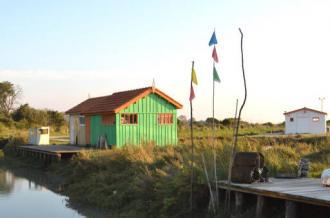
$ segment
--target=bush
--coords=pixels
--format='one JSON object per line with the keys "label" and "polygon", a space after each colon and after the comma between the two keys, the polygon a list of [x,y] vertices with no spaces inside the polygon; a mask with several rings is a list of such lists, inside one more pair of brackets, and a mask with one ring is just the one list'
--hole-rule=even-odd
{"label": "bush", "polygon": [[29,124],[27,120],[23,119],[18,122],[15,122],[15,127],[18,129],[25,129],[29,128]]}
{"label": "bush", "polygon": [[26,137],[18,136],[14,137],[12,137],[8,139],[7,138],[8,142],[5,145],[3,149],[5,153],[9,154],[10,155],[16,155],[15,151],[14,153],[14,149],[16,146],[20,146],[23,145],[27,143],[27,141]]}

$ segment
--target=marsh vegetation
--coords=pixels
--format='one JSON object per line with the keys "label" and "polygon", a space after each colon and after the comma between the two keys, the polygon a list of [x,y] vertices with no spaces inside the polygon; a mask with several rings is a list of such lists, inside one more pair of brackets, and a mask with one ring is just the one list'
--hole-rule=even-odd
{"label": "marsh vegetation", "polygon": [[[189,133],[189,129],[182,125],[179,130],[179,140],[180,145],[174,146],[157,147],[151,143],[138,146],[126,146],[109,150],[91,150],[83,153],[69,162],[55,163],[47,167],[32,160],[23,160],[30,167],[36,167],[62,178],[61,185],[61,192],[69,197],[71,204],[86,205],[98,208],[104,208],[119,216],[128,217],[187,217],[190,213],[189,203],[190,189],[190,164],[191,159]],[[265,136],[253,135],[269,133],[275,128],[279,130],[280,126],[259,125],[249,126],[243,126],[238,142],[238,151],[258,151],[265,155],[266,166],[270,169],[271,177],[281,173],[288,173],[293,174],[297,173],[298,162],[302,156],[311,160],[309,177],[319,177],[323,169],[330,167],[330,136],[307,135],[285,136]],[[209,196],[201,161],[201,154],[205,154],[207,167],[211,180],[213,181],[213,152],[211,128],[206,125],[196,125],[195,169],[194,194],[194,213],[198,217],[207,215]],[[232,128],[218,126],[214,148],[217,154],[217,164],[218,179],[226,179],[232,142]],[[11,153],[11,147],[24,142],[24,138],[19,140],[13,140],[4,149],[11,159],[15,158],[15,154]]]}

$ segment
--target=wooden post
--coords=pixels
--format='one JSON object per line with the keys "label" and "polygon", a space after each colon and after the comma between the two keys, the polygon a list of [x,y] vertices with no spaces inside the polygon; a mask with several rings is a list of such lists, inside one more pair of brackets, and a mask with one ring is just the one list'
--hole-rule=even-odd
{"label": "wooden post", "polygon": [[256,218],[262,218],[264,214],[263,215],[264,205],[265,197],[260,195],[258,195],[257,198],[256,213]]}
{"label": "wooden post", "polygon": [[194,173],[194,144],[193,127],[193,108],[192,101],[193,99],[191,93],[192,95],[193,85],[193,75],[194,65],[194,61],[192,61],[192,68],[190,86],[191,84],[190,97],[190,122],[191,140],[191,176],[191,181],[190,187],[191,185],[190,196],[190,205],[191,213],[193,210],[193,191]]}
{"label": "wooden post", "polygon": [[57,157],[57,161],[60,161],[61,159],[61,154],[57,154],[56,157]]}
{"label": "wooden post", "polygon": [[239,214],[242,210],[243,202],[243,193],[239,192],[236,191],[235,194],[235,214]]}
{"label": "wooden post", "polygon": [[295,218],[296,216],[296,204],[295,202],[286,200],[285,203],[285,218]]}

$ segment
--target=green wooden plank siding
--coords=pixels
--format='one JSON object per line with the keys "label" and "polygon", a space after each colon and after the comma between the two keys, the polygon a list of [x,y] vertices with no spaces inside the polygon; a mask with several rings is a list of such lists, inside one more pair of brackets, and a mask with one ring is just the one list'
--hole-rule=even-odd
{"label": "green wooden plank siding", "polygon": [[116,145],[116,125],[106,125],[102,124],[102,116],[98,115],[96,115],[90,117],[90,141],[91,145],[96,145],[98,140],[99,136],[104,135],[106,135],[107,141],[109,145]]}
{"label": "green wooden plank siding", "polygon": [[[150,94],[116,114],[116,145],[121,146],[127,144],[139,144],[143,142],[148,142],[152,141],[156,143],[156,145],[162,145],[177,144],[177,127],[176,108],[165,100],[159,96],[155,94]],[[121,113],[138,113],[138,124],[121,124],[120,119]],[[157,118],[159,113],[173,113],[173,124],[158,124]]]}

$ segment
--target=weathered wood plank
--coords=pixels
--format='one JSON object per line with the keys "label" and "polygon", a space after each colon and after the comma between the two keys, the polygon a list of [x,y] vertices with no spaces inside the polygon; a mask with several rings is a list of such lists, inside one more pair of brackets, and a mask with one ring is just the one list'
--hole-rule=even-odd
{"label": "weathered wood plank", "polygon": [[[30,156],[41,159],[45,160],[45,162],[51,162],[49,161],[53,159],[56,160],[61,160],[62,155],[68,155],[72,156],[86,149],[77,146],[61,145],[52,145],[36,146],[26,145],[24,146],[17,146],[16,151],[24,156]],[[54,157],[52,158],[49,157]]]}
{"label": "weathered wood plank", "polygon": [[[291,201],[303,202],[304,203],[330,207],[330,187],[322,187],[320,179],[305,178],[297,179],[278,179],[272,178],[270,183],[260,183],[246,184],[232,183],[230,188],[234,191],[237,191],[269,197],[283,199]],[[228,186],[227,181],[219,181],[218,186],[221,188],[226,189]]]}
{"label": "weathered wood plank", "polygon": [[61,145],[49,145],[45,146],[20,146],[17,148],[23,150],[28,151],[39,152],[56,153],[76,153],[80,152],[86,149],[77,146]]}

